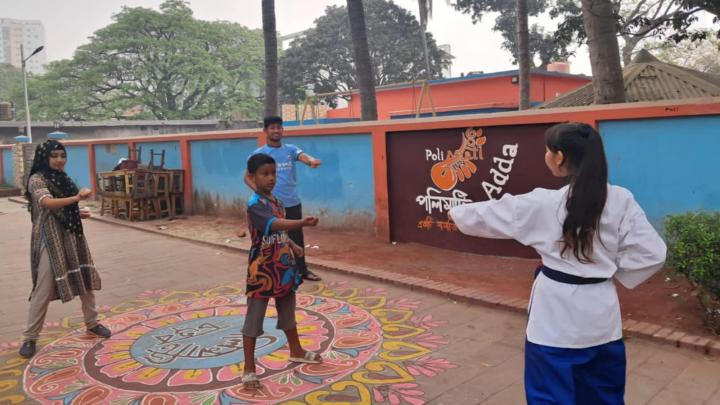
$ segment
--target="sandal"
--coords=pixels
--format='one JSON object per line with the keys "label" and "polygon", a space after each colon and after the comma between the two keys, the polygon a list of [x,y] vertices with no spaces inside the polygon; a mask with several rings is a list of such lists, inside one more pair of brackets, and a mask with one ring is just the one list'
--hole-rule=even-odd
{"label": "sandal", "polygon": [[321,281],[322,279],[321,277],[312,272],[313,271],[307,270],[309,271],[302,276],[304,280],[313,281]]}
{"label": "sandal", "polygon": [[262,386],[255,372],[243,375],[241,380],[244,389],[251,390],[259,390]]}
{"label": "sandal", "polygon": [[306,351],[304,357],[300,358],[301,357],[289,357],[289,361],[298,363],[317,364],[322,363],[322,358],[316,353],[312,351]]}

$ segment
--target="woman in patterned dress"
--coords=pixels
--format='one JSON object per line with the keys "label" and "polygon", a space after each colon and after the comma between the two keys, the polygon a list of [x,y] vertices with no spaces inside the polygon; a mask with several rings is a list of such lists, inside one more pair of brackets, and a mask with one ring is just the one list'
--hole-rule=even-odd
{"label": "woman in patterned dress", "polygon": [[106,338],[111,335],[110,330],[97,322],[98,315],[93,291],[101,289],[101,280],[94,266],[84,234],[81,220],[90,216],[89,212],[81,212],[78,203],[90,197],[91,191],[85,188],[80,190],[63,170],[68,157],[65,148],[59,141],[49,140],[37,147],[26,188],[26,197],[32,221],[31,248],[31,265],[33,288],[29,299],[30,305],[27,328],[23,334],[23,343],[18,354],[28,359],[36,353],[36,342],[42,329],[50,301],[58,299],[64,303],[70,301],[76,296],[80,297],[84,319],[88,332],[99,337]]}

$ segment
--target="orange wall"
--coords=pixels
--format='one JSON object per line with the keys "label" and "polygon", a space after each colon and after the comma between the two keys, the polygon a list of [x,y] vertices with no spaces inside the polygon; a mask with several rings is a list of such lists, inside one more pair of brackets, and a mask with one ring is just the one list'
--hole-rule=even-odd
{"label": "orange wall", "polygon": [[[482,78],[453,82],[439,83],[431,85],[431,93],[436,111],[449,111],[500,108],[516,109],[518,105],[518,85],[511,83],[512,75],[502,77]],[[421,84],[418,83],[415,88],[409,87],[394,89],[377,89],[377,97],[378,119],[389,119],[393,116],[410,114],[414,113],[421,93]],[[590,82],[588,78],[531,75],[531,102],[543,102],[555,99],[557,94],[563,94]],[[327,118],[359,118],[361,109],[359,95],[354,93],[347,108],[332,110],[328,111]],[[423,112],[431,112],[427,97],[423,103]]]}

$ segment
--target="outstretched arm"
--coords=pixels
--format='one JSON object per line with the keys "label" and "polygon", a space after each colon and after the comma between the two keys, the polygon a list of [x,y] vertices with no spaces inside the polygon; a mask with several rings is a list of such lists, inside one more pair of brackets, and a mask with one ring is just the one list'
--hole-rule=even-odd
{"label": "outstretched arm", "polygon": [[299,220],[291,220],[282,218],[278,218],[273,221],[270,226],[270,230],[275,231],[290,231],[299,229],[303,227],[315,227],[318,223],[318,218],[314,217],[306,217]]}
{"label": "outstretched arm", "polygon": [[321,161],[321,160],[315,158],[303,152],[299,155],[298,159],[303,163],[311,167],[312,168],[316,168],[320,166],[322,162]]}
{"label": "outstretched arm", "polygon": [[39,203],[44,207],[53,210],[59,209],[72,204],[77,203],[90,197],[91,191],[86,188],[82,188],[77,195],[69,197],[61,198],[54,198],[50,196],[43,198]]}

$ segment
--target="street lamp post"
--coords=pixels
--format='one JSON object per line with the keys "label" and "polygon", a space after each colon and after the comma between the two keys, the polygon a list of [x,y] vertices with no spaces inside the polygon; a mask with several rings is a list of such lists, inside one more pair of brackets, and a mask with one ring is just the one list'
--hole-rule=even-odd
{"label": "street lamp post", "polygon": [[22,65],[23,82],[25,101],[25,110],[26,120],[27,134],[29,142],[32,143],[31,120],[28,95],[27,84],[26,63],[30,58],[44,49],[44,45],[37,48],[26,58],[24,56],[24,48],[22,44],[20,46]]}

